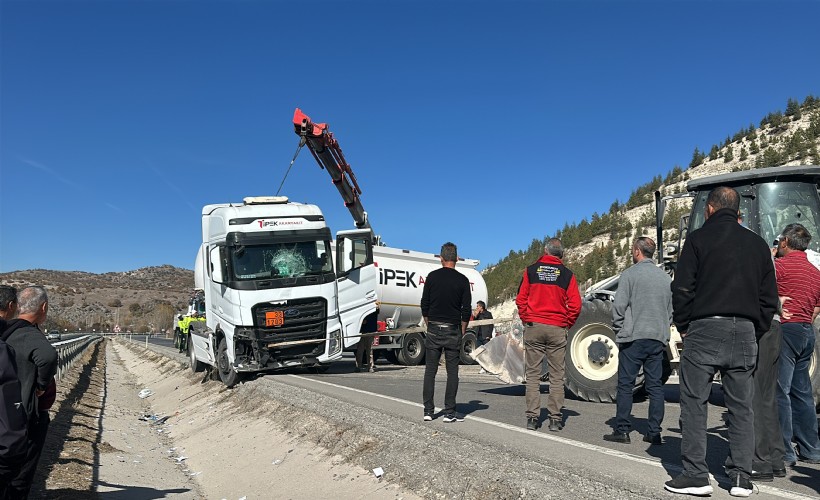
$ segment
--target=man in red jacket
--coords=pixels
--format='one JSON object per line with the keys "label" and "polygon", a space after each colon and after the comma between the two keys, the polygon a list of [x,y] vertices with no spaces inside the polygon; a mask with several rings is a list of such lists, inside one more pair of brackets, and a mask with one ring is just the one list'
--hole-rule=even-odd
{"label": "man in red jacket", "polygon": [[575,276],[562,262],[563,248],[560,239],[551,238],[545,246],[545,255],[525,270],[516,300],[520,318],[525,325],[524,340],[526,367],[526,403],[527,429],[536,430],[540,425],[540,379],[544,358],[546,357],[549,369],[549,382],[550,388],[547,408],[549,415],[549,430],[555,432],[564,428],[561,410],[564,400],[565,354],[568,329],[572,327],[580,314],[581,300]]}

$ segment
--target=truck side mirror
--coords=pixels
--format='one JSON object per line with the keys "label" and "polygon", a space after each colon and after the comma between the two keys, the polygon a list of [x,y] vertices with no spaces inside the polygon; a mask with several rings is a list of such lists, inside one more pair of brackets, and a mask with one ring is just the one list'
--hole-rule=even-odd
{"label": "truck side mirror", "polygon": [[213,282],[223,284],[222,264],[221,253],[221,248],[217,246],[210,248],[209,255],[209,274]]}

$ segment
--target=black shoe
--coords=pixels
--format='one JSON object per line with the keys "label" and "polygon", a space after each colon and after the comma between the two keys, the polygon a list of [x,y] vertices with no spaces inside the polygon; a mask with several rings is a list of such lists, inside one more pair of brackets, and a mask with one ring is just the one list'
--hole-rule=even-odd
{"label": "black shoe", "polygon": [[642,440],[653,445],[662,445],[663,443],[662,438],[660,434],[648,434],[644,435]]}
{"label": "black shoe", "polygon": [[621,443],[627,444],[632,443],[628,432],[620,432],[615,430],[610,434],[604,435],[603,438],[605,441]]}
{"label": "black shoe", "polygon": [[783,478],[781,477],[786,477],[787,472],[785,467],[781,469],[773,468],[773,476],[776,477]]}
{"label": "black shoe", "polygon": [[[774,478],[774,472],[767,472],[752,470],[750,477],[751,480],[762,482],[772,482]],[[785,477],[785,469],[783,472]]]}
{"label": "black shoe", "polygon": [[732,481],[732,486],[730,490],[730,495],[738,497],[749,497],[753,491],[753,485],[751,481],[747,478],[738,474],[733,477],[729,477]]}
{"label": "black shoe", "polygon": [[540,424],[537,417],[528,417],[527,420],[526,428],[529,430],[537,430],[540,426]]}
{"label": "black shoe", "polygon": [[434,419],[434,414],[425,412],[423,418],[424,422],[431,421]]}
{"label": "black shoe", "polygon": [[810,464],[820,464],[820,459],[812,459],[803,457],[798,455],[798,458],[797,456],[798,461],[804,462]]}
{"label": "black shoe", "polygon": [[443,417],[442,421],[446,423],[460,422],[464,422],[464,417],[462,415],[458,415],[458,414],[453,413],[447,415]]}
{"label": "black shoe", "polygon": [[556,432],[560,431],[563,427],[563,423],[560,419],[556,419],[550,418],[549,426],[548,427],[549,431]]}
{"label": "black shoe", "polygon": [[675,493],[687,494],[699,496],[707,496],[713,494],[713,489],[708,478],[699,479],[686,476],[682,474],[664,484],[664,488],[668,491]]}

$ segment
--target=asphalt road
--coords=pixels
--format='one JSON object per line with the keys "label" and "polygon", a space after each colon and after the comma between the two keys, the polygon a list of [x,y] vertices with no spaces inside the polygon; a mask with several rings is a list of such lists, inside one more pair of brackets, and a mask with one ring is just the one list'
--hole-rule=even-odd
{"label": "asphalt road", "polygon": [[[668,475],[676,475],[680,467],[679,391],[674,376],[665,387],[666,403],[662,446],[650,446],[641,440],[641,433],[646,431],[647,401],[636,401],[633,407],[633,424],[637,432],[632,432],[632,444],[617,444],[603,441],[603,435],[610,432],[615,410],[615,405],[580,401],[567,392],[564,407],[565,427],[560,433],[551,433],[544,428],[536,431],[574,442],[586,450],[598,450],[606,462],[622,455],[637,463],[648,460],[662,463]],[[289,370],[270,376],[281,382],[341,396],[345,388],[350,392],[343,397],[364,401],[377,407],[387,401],[421,403],[421,390],[424,366],[406,367],[387,364],[383,359],[377,362],[377,373],[354,373],[353,354],[346,353],[343,360],[332,364],[326,373],[317,374],[304,370]],[[524,385],[503,385],[493,375],[479,373],[478,365],[461,365],[457,411],[472,419],[507,429],[524,427]],[[820,466],[800,462],[787,477],[771,483],[762,483],[761,493],[773,494],[773,498],[818,498],[820,494]],[[728,452],[723,395],[719,384],[714,384],[712,391],[708,420],[708,463],[711,473],[718,478],[722,476],[723,463]],[[441,366],[437,380],[436,401],[439,406],[443,402],[445,371]],[[172,350],[173,339],[150,338],[149,343]],[[548,387],[542,384],[542,417],[546,417],[545,409]],[[144,342],[145,336],[133,335],[133,342]],[[421,421],[422,411],[420,407],[404,411],[417,412]],[[661,482],[663,478],[656,477],[650,480]]]}

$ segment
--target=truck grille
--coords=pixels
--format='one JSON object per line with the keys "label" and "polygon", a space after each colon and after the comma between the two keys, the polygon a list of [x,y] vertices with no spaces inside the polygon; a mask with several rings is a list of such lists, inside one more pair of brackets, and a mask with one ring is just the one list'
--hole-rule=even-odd
{"label": "truck grille", "polygon": [[[258,304],[252,308],[254,323],[258,333],[257,338],[262,341],[279,342],[298,340],[321,339],[326,338],[326,300],[322,298],[289,299],[285,304],[274,304],[264,303]],[[278,313],[282,315],[284,323],[278,326],[266,326],[266,319],[270,313]]]}

